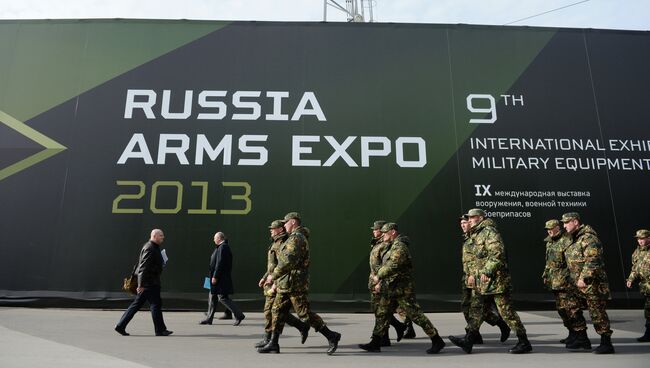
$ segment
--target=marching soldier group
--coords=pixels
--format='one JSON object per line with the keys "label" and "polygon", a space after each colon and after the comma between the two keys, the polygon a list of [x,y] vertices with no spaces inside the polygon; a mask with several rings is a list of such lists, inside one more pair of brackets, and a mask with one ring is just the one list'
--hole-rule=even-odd
{"label": "marching soldier group", "polygon": [[[612,331],[606,309],[606,301],[611,298],[605,269],[602,245],[593,228],[582,223],[578,213],[568,212],[559,220],[546,221],[546,263],[542,278],[544,285],[554,293],[557,310],[569,335],[560,341],[570,350],[592,350],[582,309],[588,309],[595,331],[601,336],[600,345],[592,351],[597,354],[613,354],[615,350],[611,342]],[[463,274],[461,308],[467,324],[463,337],[449,336],[449,340],[467,353],[471,353],[473,345],[483,343],[479,328],[485,322],[500,329],[500,341],[505,342],[514,331],[519,341],[507,351],[515,355],[533,351],[524,326],[512,304],[512,285],[504,243],[494,221],[482,209],[472,209],[458,219],[463,234],[462,253]],[[267,270],[259,282],[266,298],[264,313],[266,322],[264,338],[255,345],[259,353],[280,353],[279,339],[285,323],[300,331],[302,344],[307,338],[311,326],[328,340],[327,355],[336,352],[341,335],[329,329],[318,314],[311,312],[308,299],[309,230],[301,224],[301,216],[293,211],[281,220],[274,220],[269,227],[272,241],[268,251]],[[368,286],[371,294],[370,302],[375,321],[370,342],[358,346],[365,351],[380,352],[382,346],[390,346],[388,331],[391,325],[395,330],[398,342],[405,337],[405,332],[413,338],[414,333],[408,323],[416,323],[431,338],[431,346],[425,353],[437,355],[446,345],[417,302],[414,287],[412,259],[409,250],[410,239],[399,232],[398,225],[392,222],[375,221],[372,227],[369,262],[370,270]],[[632,257],[632,270],[626,282],[628,289],[638,282],[645,298],[646,333],[636,340],[642,342],[650,342],[650,230],[639,230],[636,234],[638,246]],[[405,317],[404,323],[395,318],[395,312]],[[289,312],[292,306],[298,318]]]}

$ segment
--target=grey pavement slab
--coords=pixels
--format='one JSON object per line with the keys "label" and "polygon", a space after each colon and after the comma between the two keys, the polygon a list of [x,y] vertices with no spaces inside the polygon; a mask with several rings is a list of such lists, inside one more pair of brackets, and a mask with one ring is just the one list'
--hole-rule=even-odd
{"label": "grey pavement slab", "polygon": [[[263,318],[261,313],[248,313],[241,326],[233,327],[231,321],[217,321],[212,325],[199,325],[198,321],[204,316],[198,312],[164,312],[165,322],[174,334],[168,337],[155,337],[149,311],[143,310],[137,314],[126,330],[132,335],[124,338],[112,329],[123,311],[67,309],[0,308],[0,368],[27,367],[134,367],[214,367],[224,364],[239,367],[380,367],[397,366],[401,368],[438,366],[443,367],[607,367],[650,368],[650,343],[639,343],[635,340],[643,331],[644,320],[641,310],[609,310],[614,332],[613,340],[617,353],[609,356],[599,356],[587,352],[575,353],[569,352],[557,341],[567,334],[555,312],[519,312],[534,348],[533,354],[517,355],[507,354],[507,349],[517,341],[513,335],[504,345],[498,341],[499,329],[484,324],[481,331],[487,344],[476,347],[472,354],[466,354],[446,340],[446,335],[463,333],[464,323],[461,313],[427,313],[448,344],[439,356],[424,354],[430,343],[421,330],[416,327],[417,339],[394,342],[392,347],[384,348],[381,353],[369,353],[361,351],[356,344],[368,342],[374,320],[371,314],[345,314],[327,313],[321,314],[331,329],[341,332],[343,336],[336,354],[330,357],[325,354],[327,343],[324,337],[312,331],[306,343],[301,346],[297,331],[288,326],[280,340],[281,354],[258,354],[252,346],[262,336]],[[589,334],[595,347],[598,343],[598,338],[590,325]]]}

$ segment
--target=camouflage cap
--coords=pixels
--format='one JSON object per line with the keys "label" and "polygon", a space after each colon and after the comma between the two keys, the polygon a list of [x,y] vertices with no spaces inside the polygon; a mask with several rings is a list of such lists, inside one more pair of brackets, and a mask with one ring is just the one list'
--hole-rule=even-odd
{"label": "camouflage cap", "polygon": [[284,220],[285,222],[290,220],[292,219],[296,219],[299,221],[301,221],[301,217],[299,213],[297,212],[289,212],[284,216]]}
{"label": "camouflage cap", "polygon": [[382,226],[381,231],[383,233],[385,233],[391,230],[398,230],[398,226],[397,224],[392,222],[388,222]]}
{"label": "camouflage cap", "polygon": [[566,223],[572,220],[577,219],[575,220],[580,220],[580,215],[576,212],[569,212],[564,214],[563,213],[561,220],[564,223]]}
{"label": "camouflage cap", "polygon": [[545,229],[549,230],[555,228],[556,226],[560,226],[560,221],[559,221],[556,219],[552,219],[545,222]]}
{"label": "camouflage cap", "polygon": [[650,230],[642,229],[638,230],[637,231],[635,237],[635,238],[640,239],[646,238],[650,237]]}
{"label": "camouflage cap", "polygon": [[284,223],[284,221],[282,220],[275,220],[267,227],[270,229],[278,228],[283,227]]}
{"label": "camouflage cap", "polygon": [[369,229],[374,230],[381,230],[382,226],[387,223],[385,222],[387,221],[380,220],[376,220],[378,221],[374,221],[373,226]]}
{"label": "camouflage cap", "polygon": [[470,209],[465,216],[469,217],[476,216],[480,216],[485,217],[486,215],[485,211],[479,208],[473,208],[475,209]]}

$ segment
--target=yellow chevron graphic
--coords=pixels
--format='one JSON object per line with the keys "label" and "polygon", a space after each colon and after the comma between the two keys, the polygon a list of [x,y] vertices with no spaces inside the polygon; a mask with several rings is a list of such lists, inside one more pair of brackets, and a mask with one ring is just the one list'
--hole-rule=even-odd
{"label": "yellow chevron graphic", "polygon": [[0,123],[4,124],[26,137],[44,147],[45,149],[39,152],[13,164],[0,170],[0,181],[8,177],[32,166],[67,149],[66,147],[28,126],[24,123],[18,120],[2,111],[0,111]]}

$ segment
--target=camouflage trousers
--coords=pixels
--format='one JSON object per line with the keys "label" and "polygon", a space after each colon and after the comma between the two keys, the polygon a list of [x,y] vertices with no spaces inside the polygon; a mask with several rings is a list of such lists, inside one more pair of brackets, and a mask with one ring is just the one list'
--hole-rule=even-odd
{"label": "camouflage trousers", "polygon": [[580,297],[577,291],[554,290],[554,292],[556,303],[556,309],[563,322],[563,324],[566,328],[576,330],[582,330],[586,329],[586,322],[584,318],[582,310],[587,308],[586,301]]}
{"label": "camouflage trousers", "polygon": [[512,299],[509,291],[501,294],[483,295],[476,293],[476,297],[472,299],[472,304],[470,310],[470,320],[466,328],[467,331],[478,332],[480,327],[484,320],[485,309],[485,305],[491,302],[496,305],[498,312],[501,317],[512,330],[516,332],[517,336],[525,335],[526,331],[518,315],[512,305]]}
{"label": "camouflage trousers", "polygon": [[[273,331],[272,324],[272,307],[275,299],[275,295],[266,295],[265,299],[265,303],[263,313],[264,311],[265,324],[264,326],[265,332],[270,333]],[[290,313],[287,313],[286,320],[286,324],[292,327],[298,326],[300,320],[294,316]]]}
{"label": "camouflage trousers", "polygon": [[[580,292],[579,297],[582,302],[586,302],[592,322],[596,331],[600,335],[611,336],[612,332],[609,319],[606,310],[606,298],[599,294],[595,293],[590,293]],[[574,331],[578,331],[586,329],[586,322],[583,328],[578,321],[579,317],[575,315],[570,315],[571,320],[574,322],[573,329]]]}
{"label": "camouflage trousers", "polygon": [[307,298],[307,293],[276,293],[271,309],[272,314],[271,323],[271,329],[275,332],[282,333],[284,326],[287,321],[292,306],[299,319],[306,322],[318,332],[326,325],[319,315],[311,311],[309,302]]}
{"label": "camouflage trousers", "polygon": [[[483,321],[494,327],[498,323],[501,318],[496,310],[496,306],[493,300],[490,300],[483,304],[484,312]],[[463,288],[462,291],[461,310],[468,325],[470,321],[470,311],[472,302],[472,298],[478,297],[473,293],[473,289]]]}
{"label": "camouflage trousers", "polygon": [[384,336],[388,331],[391,317],[395,312],[398,307],[402,309],[408,318],[423,329],[426,334],[431,337],[435,336],[439,334],[429,319],[425,316],[416,300],[414,293],[407,293],[396,296],[381,295],[375,313],[375,325],[373,331],[373,336]]}
{"label": "camouflage trousers", "polygon": [[650,328],[650,296],[645,296],[645,297],[644,316],[646,320],[646,326],[649,326]]}

